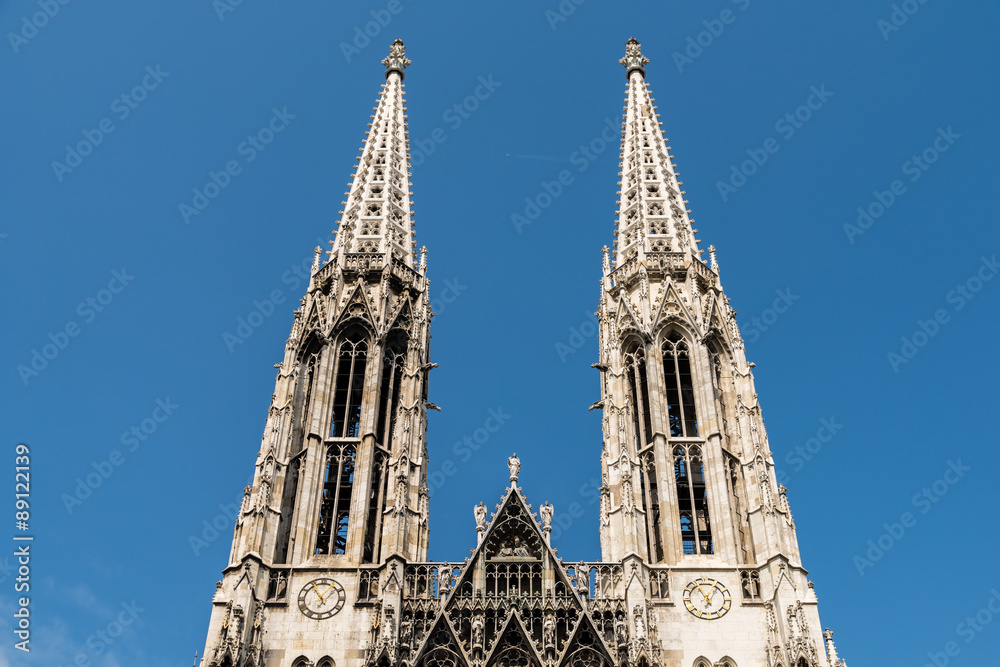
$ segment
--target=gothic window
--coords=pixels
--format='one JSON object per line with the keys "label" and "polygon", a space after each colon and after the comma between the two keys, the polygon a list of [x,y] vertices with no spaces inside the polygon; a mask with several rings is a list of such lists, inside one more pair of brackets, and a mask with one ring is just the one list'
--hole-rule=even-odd
{"label": "gothic window", "polygon": [[282,602],[286,601],[289,570],[285,569],[274,569],[269,571],[269,578],[267,594],[267,601],[272,602]]}
{"label": "gothic window", "polygon": [[299,472],[303,454],[292,459],[286,469],[283,485],[281,506],[278,524],[274,555],[273,559],[275,563],[286,563],[288,559],[288,552],[291,530],[297,495]]}
{"label": "gothic window", "polygon": [[381,168],[376,168],[373,173],[373,181],[380,182],[384,181],[384,170]]}
{"label": "gothic window", "polygon": [[669,573],[665,570],[650,570],[650,597],[656,599],[665,599],[669,598]]}
{"label": "gothic window", "polygon": [[650,562],[657,563],[663,560],[663,548],[660,524],[660,507],[658,495],[657,475],[653,453],[649,451],[641,456],[640,481],[643,508],[647,524],[647,551],[649,555]]}
{"label": "gothic window", "polygon": [[329,658],[323,658],[317,665],[317,667],[335,667],[335,664],[333,660]]}
{"label": "gothic window", "polygon": [[359,577],[358,602],[365,602],[369,603],[376,602],[379,596],[379,583],[380,575],[378,570],[361,570]]}
{"label": "gothic window", "polygon": [[761,601],[759,572],[756,570],[742,570],[740,573],[743,599],[749,601]]}
{"label": "gothic window", "polygon": [[368,512],[363,553],[363,562],[368,563],[379,562],[381,543],[381,533],[380,526],[385,507],[388,486],[387,463],[387,456],[383,451],[375,450],[368,504]]}
{"label": "gothic window", "polygon": [[656,203],[652,203],[649,207],[649,214],[658,216],[663,214],[663,208],[662,204]]}
{"label": "gothic window", "polygon": [[377,437],[377,442],[388,451],[392,451],[392,441],[395,429],[395,422],[398,409],[407,344],[406,334],[396,333],[390,337],[385,346],[384,351],[380,389],[380,398]]}
{"label": "gothic window", "polygon": [[323,491],[315,551],[316,554],[346,554],[347,535],[356,459],[356,448],[354,443],[330,443],[327,452]]}
{"label": "gothic window", "polygon": [[690,366],[689,348],[678,332],[674,331],[665,338],[662,348],[671,437],[698,437],[698,431],[691,371]]}
{"label": "gothic window", "polygon": [[697,444],[674,447],[674,463],[683,550],[683,554],[713,554],[713,546],[707,496],[707,491],[701,449]]}
{"label": "gothic window", "polygon": [[647,194],[652,197],[659,197],[659,185],[654,183],[646,185]]}
{"label": "gothic window", "polygon": [[368,345],[362,333],[356,331],[347,334],[341,344],[337,364],[331,437],[359,437],[359,432],[361,417],[361,403],[363,394]]}
{"label": "gothic window", "polygon": [[381,214],[381,204],[376,202],[372,202],[367,205],[366,211],[366,215],[371,216],[377,216]]}
{"label": "gothic window", "polygon": [[646,170],[646,179],[649,180],[655,180],[656,176],[655,175],[655,170],[656,169],[650,168]]}
{"label": "gothic window", "polygon": [[653,158],[652,153],[647,151],[648,152],[644,152],[643,157],[643,162],[646,164],[652,164],[653,160]]}
{"label": "gothic window", "polygon": [[371,187],[371,195],[373,198],[380,199],[383,193],[383,189],[381,185],[380,187],[376,185]]}
{"label": "gothic window", "polygon": [[666,220],[655,220],[650,222],[650,233],[654,235],[664,235],[668,234],[668,224]]}
{"label": "gothic window", "polygon": [[634,341],[627,345],[624,357],[624,363],[626,378],[628,383],[629,399],[633,422],[636,451],[640,451],[652,442],[652,433],[647,378],[644,353],[642,345]]}

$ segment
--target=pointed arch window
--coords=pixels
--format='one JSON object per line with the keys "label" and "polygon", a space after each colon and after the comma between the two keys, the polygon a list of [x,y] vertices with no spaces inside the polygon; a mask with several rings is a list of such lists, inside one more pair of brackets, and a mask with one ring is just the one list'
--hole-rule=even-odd
{"label": "pointed arch window", "polygon": [[407,337],[404,333],[398,332],[390,337],[385,346],[384,351],[380,389],[380,398],[377,437],[377,441],[387,450],[391,452],[404,368],[407,345]]}
{"label": "pointed arch window", "polygon": [[346,554],[351,499],[353,487],[356,457],[356,447],[354,443],[335,443],[330,444],[327,451],[323,491],[315,550],[315,554]]}
{"label": "pointed arch window", "polygon": [[703,464],[701,448],[696,444],[684,446],[680,445],[673,449],[676,487],[677,488],[683,553],[687,555],[696,554],[713,554],[713,544],[707,496],[707,488]]}
{"label": "pointed arch window", "polygon": [[633,341],[627,345],[624,357],[624,366],[626,378],[628,385],[630,409],[631,408],[636,450],[640,451],[652,442],[652,434],[647,376],[644,350],[640,343]]}
{"label": "pointed arch window", "polygon": [[341,343],[337,361],[331,437],[359,437],[361,417],[361,404],[363,396],[368,349],[368,343],[363,333],[355,331],[347,334]]}
{"label": "pointed arch window", "polygon": [[672,331],[663,342],[662,350],[671,437],[698,437],[698,430],[688,345],[677,331]]}

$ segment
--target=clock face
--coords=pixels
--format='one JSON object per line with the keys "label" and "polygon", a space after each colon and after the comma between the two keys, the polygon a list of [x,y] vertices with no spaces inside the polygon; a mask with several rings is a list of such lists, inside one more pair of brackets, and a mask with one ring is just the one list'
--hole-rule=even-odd
{"label": "clock face", "polygon": [[707,620],[718,619],[730,610],[732,599],[730,593],[722,583],[717,580],[708,578],[699,578],[688,584],[684,590],[683,601],[687,610],[697,617]]}
{"label": "clock face", "polygon": [[321,620],[329,618],[339,612],[344,605],[346,597],[344,589],[338,582],[330,578],[318,578],[306,584],[301,590],[298,597],[298,605],[303,614],[310,618]]}

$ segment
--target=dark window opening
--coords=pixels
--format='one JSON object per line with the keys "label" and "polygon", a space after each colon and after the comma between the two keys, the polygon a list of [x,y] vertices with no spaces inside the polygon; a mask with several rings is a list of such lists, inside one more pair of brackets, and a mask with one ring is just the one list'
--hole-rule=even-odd
{"label": "dark window opening", "polygon": [[327,454],[326,469],[323,488],[323,493],[315,552],[317,554],[346,554],[351,497],[353,486],[356,455],[355,444],[330,444]]}
{"label": "dark window opening", "polygon": [[696,444],[687,447],[679,446],[674,448],[675,479],[677,488],[683,550],[683,554],[713,554],[713,546],[707,496],[707,489],[701,455],[701,450]]}
{"label": "dark window opening", "polygon": [[384,354],[380,387],[380,397],[377,436],[377,440],[387,451],[391,451],[405,362],[406,344],[406,337],[401,335],[387,343]]}
{"label": "dark window opening", "polygon": [[663,344],[662,350],[671,437],[698,437],[697,421],[688,347],[678,332],[671,332]]}
{"label": "dark window opening", "polygon": [[387,456],[381,452],[376,452],[372,473],[371,484],[369,493],[368,514],[363,554],[363,562],[368,563],[380,562],[381,534],[380,525],[385,506],[387,487]]}
{"label": "dark window opening", "polygon": [[361,404],[363,396],[368,347],[367,343],[361,334],[356,333],[347,335],[341,344],[337,362],[331,437],[359,437],[361,414]]}
{"label": "dark window opening", "polygon": [[652,431],[647,376],[643,350],[639,345],[634,343],[624,355],[625,363],[625,371],[629,385],[629,401],[631,408],[636,450],[641,450],[652,443]]}
{"label": "dark window opening", "polygon": [[650,562],[657,563],[663,560],[663,546],[661,533],[660,508],[658,496],[657,475],[654,458],[651,452],[643,455],[640,470],[640,483],[642,495],[643,510],[646,516],[647,526],[647,546]]}

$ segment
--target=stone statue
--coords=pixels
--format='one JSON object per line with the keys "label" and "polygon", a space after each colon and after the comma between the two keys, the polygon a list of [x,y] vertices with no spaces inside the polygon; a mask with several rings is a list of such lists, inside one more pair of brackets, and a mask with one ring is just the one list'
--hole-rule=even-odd
{"label": "stone statue", "polygon": [[543,529],[551,529],[551,523],[554,512],[554,508],[547,500],[539,509],[542,521]]}
{"label": "stone statue", "polygon": [[520,461],[515,452],[507,461],[510,473],[510,481],[513,486],[517,483],[520,469]]}
{"label": "stone statue", "polygon": [[482,615],[478,614],[473,617],[471,631],[472,629],[472,644],[474,648],[482,648],[484,640],[484,623]]}
{"label": "stone statue", "polygon": [[412,623],[410,619],[406,618],[400,623],[400,635],[399,642],[401,646],[409,646],[412,638]]}
{"label": "stone statue", "polygon": [[477,531],[485,530],[485,527],[487,515],[487,509],[484,503],[480,502],[474,509],[474,513],[477,526]]}
{"label": "stone statue", "polygon": [[556,623],[552,614],[548,614],[543,623],[543,643],[546,648],[555,647],[556,633]]}
{"label": "stone statue", "polygon": [[452,573],[450,568],[442,568],[439,572],[438,578],[439,586],[438,585],[439,595],[446,595],[449,593],[451,585],[451,579]]}
{"label": "stone statue", "polygon": [[620,616],[616,619],[614,627],[615,635],[615,640],[618,647],[622,647],[626,645],[628,640],[628,631],[627,624],[623,616]]}
{"label": "stone statue", "polygon": [[512,555],[517,556],[522,556],[526,557],[530,555],[527,545],[522,542],[520,536],[514,536],[513,542]]}

